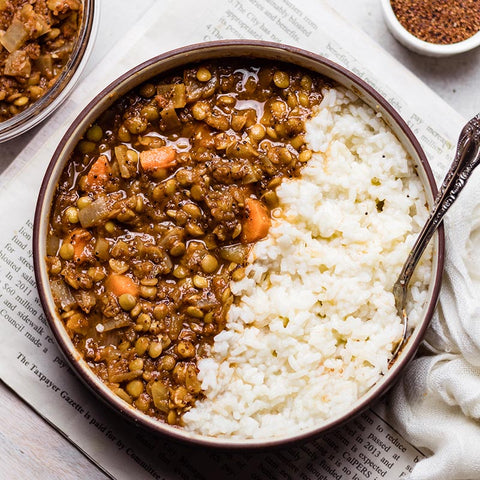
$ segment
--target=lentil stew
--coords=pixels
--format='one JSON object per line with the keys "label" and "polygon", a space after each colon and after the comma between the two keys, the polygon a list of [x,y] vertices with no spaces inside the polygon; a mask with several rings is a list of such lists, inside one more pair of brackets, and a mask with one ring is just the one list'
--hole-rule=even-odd
{"label": "lentil stew", "polygon": [[272,211],[277,205],[275,190],[283,178],[298,176],[302,166],[312,156],[304,141],[304,121],[322,98],[322,88],[329,86],[329,81],[319,75],[286,65],[232,60],[202,63],[148,81],[122,97],[99,117],[79,142],[59,181],[51,210],[46,258],[52,292],[59,314],[74,344],[95,374],[120,397],[144,413],[179,426],[183,415],[202,394],[196,360],[206,355],[215,335],[224,329],[227,312],[234,299],[228,282],[242,278],[250,246],[267,235]]}
{"label": "lentil stew", "polygon": [[57,81],[70,58],[79,32],[83,10],[82,0],[0,0],[0,81],[0,122],[6,121],[26,109],[48,92]]}

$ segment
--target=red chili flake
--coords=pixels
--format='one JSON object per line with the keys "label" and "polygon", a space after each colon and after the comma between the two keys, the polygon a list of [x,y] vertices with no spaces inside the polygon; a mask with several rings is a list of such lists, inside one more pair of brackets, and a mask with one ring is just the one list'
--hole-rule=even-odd
{"label": "red chili flake", "polygon": [[480,0],[390,0],[394,12],[401,24],[411,33],[423,41],[438,44],[450,44],[462,41],[472,36],[480,30]]}

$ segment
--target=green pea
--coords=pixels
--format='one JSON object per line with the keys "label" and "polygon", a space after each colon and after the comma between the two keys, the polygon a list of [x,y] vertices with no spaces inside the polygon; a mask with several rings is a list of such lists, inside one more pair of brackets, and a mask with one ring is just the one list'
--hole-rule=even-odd
{"label": "green pea", "polygon": [[98,142],[102,139],[103,135],[103,131],[101,127],[97,125],[94,125],[88,129],[86,135],[86,137],[89,141],[94,142]]}
{"label": "green pea", "polygon": [[152,342],[149,347],[148,349],[148,353],[151,358],[156,358],[160,356],[163,350],[162,344],[158,342]]}
{"label": "green pea", "polygon": [[274,73],[273,80],[275,85],[279,88],[286,88],[290,85],[290,81],[289,77],[287,73],[282,71],[277,71]]}
{"label": "green pea", "polygon": [[200,121],[205,119],[207,115],[210,111],[210,107],[207,103],[202,101],[197,101],[192,107],[192,113],[195,119]]}
{"label": "green pea", "polygon": [[128,311],[132,310],[135,306],[137,302],[136,297],[131,294],[125,293],[121,295],[120,295],[118,299],[119,304],[122,309],[126,311]]}
{"label": "green pea", "polygon": [[308,107],[310,104],[309,96],[305,93],[304,92],[300,92],[298,95],[300,105],[304,107]]}
{"label": "green pea", "polygon": [[170,371],[175,367],[176,363],[175,357],[171,355],[166,355],[161,359],[159,367],[161,371],[162,370]]}
{"label": "green pea", "polygon": [[82,209],[86,207],[92,203],[92,199],[90,197],[86,196],[81,196],[77,201],[77,207],[80,209]]}
{"label": "green pea", "polygon": [[312,157],[312,151],[307,149],[307,150],[302,151],[299,155],[299,161],[303,163],[309,161]]}
{"label": "green pea", "polygon": [[241,267],[242,268],[237,268],[232,274],[232,280],[234,281],[238,281],[242,280],[245,276],[245,268]]}
{"label": "green pea", "polygon": [[69,260],[73,259],[74,253],[74,248],[72,244],[70,243],[63,243],[60,249],[59,253],[61,258],[65,260]]}
{"label": "green pea", "polygon": [[134,117],[129,117],[124,121],[124,125],[130,134],[139,134],[144,132],[147,128],[148,124],[147,120],[139,116],[132,116]]}
{"label": "green pea", "polygon": [[14,105],[21,107],[26,105],[29,101],[29,98],[25,96],[21,96],[23,97],[20,97],[13,101]]}
{"label": "green pea", "polygon": [[144,298],[149,299],[154,299],[157,293],[157,288],[154,286],[148,286],[142,285],[140,288],[140,295]]}
{"label": "green pea", "polygon": [[170,250],[170,254],[175,257],[177,257],[182,255],[185,253],[186,249],[185,243],[178,241],[180,242],[177,242],[172,246]]}
{"label": "green pea", "polygon": [[287,108],[286,104],[282,101],[279,100],[272,103],[270,108],[273,116],[276,120],[283,118],[287,113]]}
{"label": "green pea", "polygon": [[65,212],[65,216],[68,221],[69,222],[73,224],[77,223],[79,222],[78,209],[74,207],[68,207]]}
{"label": "green pea", "polygon": [[145,395],[140,395],[140,397],[136,399],[134,403],[136,408],[143,412],[147,411],[150,405],[150,402],[149,397],[143,396]]}
{"label": "green pea", "polygon": [[194,237],[196,237],[200,236],[204,234],[204,230],[197,224],[193,222],[188,222],[186,226],[187,233]]}
{"label": "green pea", "polygon": [[192,203],[187,203],[182,207],[185,212],[193,218],[197,219],[200,218],[202,214],[200,209],[196,204]]}
{"label": "green pea", "polygon": [[126,389],[127,393],[133,397],[136,398],[140,396],[143,392],[144,390],[144,386],[142,381],[140,380],[132,380],[127,384]]}
{"label": "green pea", "polygon": [[168,312],[168,308],[165,304],[161,303],[161,304],[155,306],[153,310],[153,314],[154,318],[158,321],[163,320],[166,316]]}
{"label": "green pea", "polygon": [[176,351],[181,358],[191,358],[195,356],[195,348],[193,344],[189,341],[183,340],[178,343]]}
{"label": "green pea", "polygon": [[196,184],[194,184],[191,188],[191,194],[192,198],[196,201],[201,201],[204,197],[204,192],[201,186]]}
{"label": "green pea", "polygon": [[203,317],[203,313],[201,309],[197,307],[193,306],[189,306],[186,310],[186,313],[191,316],[195,318],[201,318]]}
{"label": "green pea", "polygon": [[205,273],[213,273],[218,267],[218,260],[212,255],[211,254],[207,254],[202,258],[201,263],[201,267]]}
{"label": "green pea", "polygon": [[301,87],[305,90],[310,91],[310,90],[312,87],[312,79],[307,75],[306,75],[302,77],[301,82]]}
{"label": "green pea", "polygon": [[129,365],[129,369],[130,371],[134,371],[143,370],[144,363],[143,359],[139,358],[135,358],[134,360],[130,361]]}
{"label": "green pea", "polygon": [[154,96],[156,92],[155,86],[150,83],[146,83],[141,86],[140,90],[140,94],[145,98],[150,98]]}
{"label": "green pea", "polygon": [[126,155],[128,159],[132,164],[136,164],[138,161],[139,156],[137,151],[130,149],[128,149]]}
{"label": "green pea", "polygon": [[181,279],[186,277],[188,273],[187,269],[181,265],[177,265],[174,269],[173,271],[173,275],[178,279]]}
{"label": "green pea", "polygon": [[107,221],[104,226],[105,230],[109,233],[112,234],[115,230],[115,223],[111,221]]}
{"label": "green pea", "polygon": [[171,195],[174,193],[175,193],[177,187],[177,183],[174,178],[167,180],[165,183],[165,192],[167,195]]}
{"label": "green pea", "polygon": [[263,139],[265,136],[265,128],[262,124],[258,123],[255,124],[251,126],[249,133],[250,137],[255,141],[259,141]]}
{"label": "green pea", "polygon": [[95,143],[90,141],[82,140],[79,144],[79,148],[81,153],[84,154],[92,153],[95,149],[96,145]]}
{"label": "green pea", "polygon": [[194,286],[198,288],[203,289],[208,287],[208,279],[200,275],[195,275],[193,278],[193,282]]}
{"label": "green pea", "polygon": [[131,138],[130,132],[129,132],[125,126],[126,125],[121,125],[118,130],[118,137],[120,141],[125,142],[130,142]]}
{"label": "green pea", "polygon": [[197,71],[197,79],[202,82],[206,82],[210,80],[212,76],[210,71],[206,68],[202,67]]}
{"label": "green pea", "polygon": [[154,105],[147,105],[141,109],[141,113],[147,120],[152,121],[158,120],[159,116],[159,112],[158,111]]}
{"label": "green pea", "polygon": [[151,317],[146,313],[142,313],[137,317],[136,321],[138,326],[140,327],[139,330],[147,331],[150,328],[151,324]]}
{"label": "green pea", "polygon": [[149,346],[150,342],[148,338],[146,337],[139,337],[136,342],[135,345],[135,349],[136,353],[140,356],[144,354],[147,350]]}

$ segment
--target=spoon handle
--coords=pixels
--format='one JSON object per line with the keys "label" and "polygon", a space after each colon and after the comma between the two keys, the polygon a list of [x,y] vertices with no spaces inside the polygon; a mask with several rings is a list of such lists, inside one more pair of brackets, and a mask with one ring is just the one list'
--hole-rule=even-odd
{"label": "spoon handle", "polygon": [[430,215],[415,243],[410,254],[405,263],[397,281],[398,284],[405,288],[421,256],[434,233],[440,224],[444,216],[463,188],[474,169],[480,162],[480,114],[478,114],[465,125],[460,134],[455,156],[449,171],[448,171],[437,195]]}

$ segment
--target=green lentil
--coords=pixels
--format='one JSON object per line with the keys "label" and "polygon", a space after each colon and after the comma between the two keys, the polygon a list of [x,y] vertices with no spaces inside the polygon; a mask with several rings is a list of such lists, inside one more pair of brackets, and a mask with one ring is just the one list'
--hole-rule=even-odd
{"label": "green lentil", "polygon": [[79,220],[78,209],[74,207],[68,207],[65,212],[65,216],[69,223],[70,223],[74,224],[79,222]]}
{"label": "green lentil", "polygon": [[218,267],[218,260],[212,255],[211,254],[207,254],[202,258],[201,263],[201,267],[205,273],[213,273]]}
{"label": "green lentil", "polygon": [[162,345],[161,343],[157,342],[152,342],[149,347],[148,349],[148,353],[151,358],[158,358],[161,354],[163,350]]}
{"label": "green lentil", "polygon": [[118,297],[118,301],[120,306],[123,310],[128,311],[132,310],[135,306],[137,302],[136,297],[133,295],[128,293],[124,293]]}
{"label": "green lentil", "polygon": [[59,254],[61,258],[65,260],[69,260],[73,259],[74,253],[74,248],[72,244],[70,243],[63,243],[60,249]]}
{"label": "green lentil", "polygon": [[102,139],[103,135],[103,131],[101,127],[97,125],[94,125],[88,129],[86,135],[86,137],[89,141],[97,143]]}

